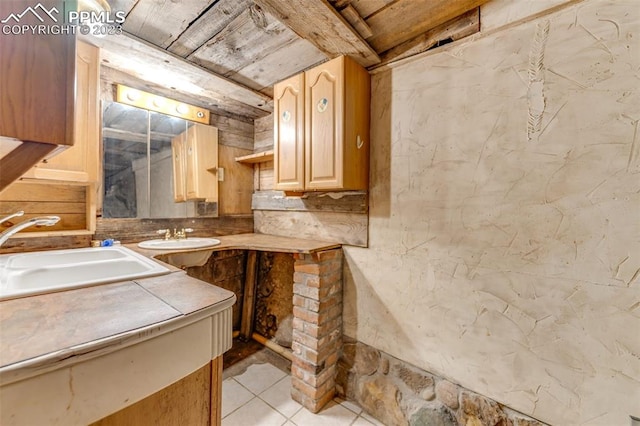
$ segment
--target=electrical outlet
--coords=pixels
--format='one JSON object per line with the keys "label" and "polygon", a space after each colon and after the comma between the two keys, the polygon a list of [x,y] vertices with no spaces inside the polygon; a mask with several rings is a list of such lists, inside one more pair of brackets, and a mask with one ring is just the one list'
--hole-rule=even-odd
{"label": "electrical outlet", "polygon": [[224,180],[224,168],[218,168],[218,180],[219,182],[223,182]]}

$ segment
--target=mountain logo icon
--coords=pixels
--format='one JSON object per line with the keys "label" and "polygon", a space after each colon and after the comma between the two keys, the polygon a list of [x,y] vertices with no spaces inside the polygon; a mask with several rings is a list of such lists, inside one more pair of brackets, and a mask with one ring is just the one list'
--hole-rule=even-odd
{"label": "mountain logo icon", "polygon": [[18,14],[12,13],[4,19],[0,21],[2,24],[6,24],[13,20],[15,23],[19,23],[22,18],[29,13],[36,17],[40,22],[44,23],[46,21],[42,18],[48,16],[53,22],[57,23],[58,21],[54,13],[57,15],[59,12],[57,8],[53,7],[49,10],[40,3],[33,7],[29,6],[23,12]]}

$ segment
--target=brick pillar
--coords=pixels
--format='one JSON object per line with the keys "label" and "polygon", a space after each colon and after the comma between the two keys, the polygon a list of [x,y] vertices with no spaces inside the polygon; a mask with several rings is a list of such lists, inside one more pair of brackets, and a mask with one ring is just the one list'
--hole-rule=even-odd
{"label": "brick pillar", "polygon": [[336,366],[342,344],[342,249],[335,249],[309,254],[296,254],[294,268],[293,309],[293,325],[292,398],[300,403],[311,412],[316,413],[333,398],[335,391]]}

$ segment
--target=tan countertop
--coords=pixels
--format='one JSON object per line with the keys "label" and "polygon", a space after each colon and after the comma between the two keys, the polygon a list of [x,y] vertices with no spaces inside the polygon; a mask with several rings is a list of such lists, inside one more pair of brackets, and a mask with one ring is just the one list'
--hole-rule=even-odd
{"label": "tan countertop", "polygon": [[[138,339],[164,328],[170,328],[174,323],[188,321],[189,317],[205,315],[207,311],[224,308],[235,303],[235,295],[231,292],[188,276],[181,270],[170,266],[171,272],[167,275],[101,285],[4,301],[0,302],[0,382],[20,369],[36,370],[49,367],[58,362],[120,344],[126,340]],[[259,234],[240,234],[218,237],[222,244],[205,250],[219,250],[238,249],[298,253],[310,253],[340,247],[340,244]],[[177,252],[181,250],[144,250],[131,243],[131,248],[150,257]]]}
{"label": "tan countertop", "polygon": [[127,247],[150,257],[155,257],[160,255],[185,251],[211,250],[216,251],[222,250],[237,249],[278,252],[293,253],[312,253],[341,247],[340,243],[286,237],[263,234],[248,233],[213,237],[221,241],[219,245],[212,247],[200,249],[176,250],[155,250],[141,249],[135,244],[128,244]]}

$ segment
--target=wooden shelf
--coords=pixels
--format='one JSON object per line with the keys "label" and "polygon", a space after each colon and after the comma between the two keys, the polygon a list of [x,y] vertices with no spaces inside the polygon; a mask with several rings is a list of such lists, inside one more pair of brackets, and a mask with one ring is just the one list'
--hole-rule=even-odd
{"label": "wooden shelf", "polygon": [[235,161],[246,164],[253,164],[263,162],[273,161],[274,155],[274,150],[269,150],[267,151],[261,152],[244,156],[239,157],[235,157]]}

